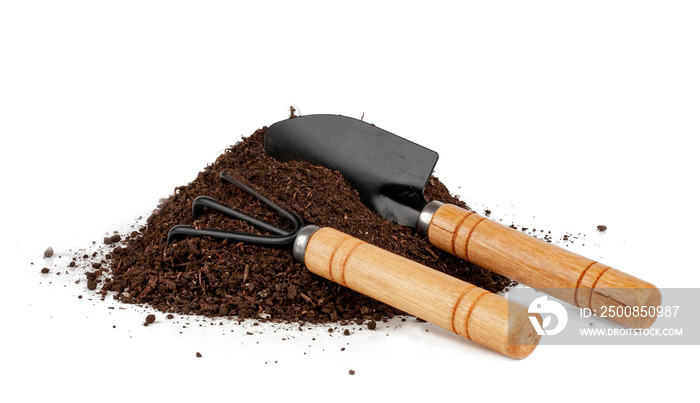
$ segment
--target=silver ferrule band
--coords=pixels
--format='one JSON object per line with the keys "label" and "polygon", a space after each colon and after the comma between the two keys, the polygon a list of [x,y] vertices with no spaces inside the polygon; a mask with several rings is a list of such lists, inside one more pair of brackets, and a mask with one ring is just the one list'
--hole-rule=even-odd
{"label": "silver ferrule band", "polygon": [[432,220],[434,214],[444,203],[437,201],[432,201],[425,206],[422,210],[418,218],[417,224],[416,226],[418,233],[424,236],[427,236],[429,227]]}
{"label": "silver ferrule band", "polygon": [[296,260],[304,264],[304,258],[307,245],[309,240],[313,234],[321,228],[315,225],[307,225],[298,232],[293,244],[293,255]]}

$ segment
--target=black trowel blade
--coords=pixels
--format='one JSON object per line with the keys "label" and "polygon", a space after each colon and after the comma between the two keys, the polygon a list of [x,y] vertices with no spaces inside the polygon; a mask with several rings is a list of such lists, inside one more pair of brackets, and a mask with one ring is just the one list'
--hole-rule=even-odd
{"label": "black trowel blade", "polygon": [[358,191],[363,202],[386,219],[405,226],[415,227],[421,210],[426,204],[423,191],[438,159],[437,153],[363,121],[338,115],[309,115],[284,120],[270,126],[265,135],[265,149],[268,154],[282,161],[303,160],[338,171]]}

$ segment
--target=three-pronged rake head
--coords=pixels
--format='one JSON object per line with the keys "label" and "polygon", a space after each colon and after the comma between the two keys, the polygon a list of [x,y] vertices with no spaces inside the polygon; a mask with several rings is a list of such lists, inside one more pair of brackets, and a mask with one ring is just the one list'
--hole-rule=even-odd
{"label": "three-pronged rake head", "polygon": [[211,209],[231,218],[241,220],[272,234],[256,234],[208,228],[202,229],[186,225],[177,225],[171,228],[167,236],[167,241],[189,237],[207,237],[219,240],[226,240],[261,245],[287,245],[293,242],[298,232],[303,226],[303,220],[295,213],[284,209],[235,178],[225,172],[220,172],[220,178],[244,191],[269,207],[278,214],[292,223],[292,227],[290,231],[280,228],[270,223],[250,216],[207,196],[199,196],[192,202],[192,213],[193,219],[197,219],[203,213],[204,209]]}

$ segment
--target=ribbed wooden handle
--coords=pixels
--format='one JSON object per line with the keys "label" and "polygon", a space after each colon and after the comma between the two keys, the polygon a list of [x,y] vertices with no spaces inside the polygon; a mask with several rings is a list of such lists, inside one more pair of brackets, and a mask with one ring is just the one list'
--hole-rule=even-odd
{"label": "ribbed wooden handle", "polygon": [[[582,308],[589,308],[595,313],[601,312],[603,306],[610,307],[658,306],[661,302],[661,294],[654,285],[630,275],[490,220],[477,214],[453,205],[446,204],[440,207],[434,214],[428,228],[428,238],[433,245],[445,251],[536,289],[544,289],[552,295]],[[651,326],[655,317],[629,316],[610,318],[616,322],[632,328],[645,328]]]}
{"label": "ribbed wooden handle", "polygon": [[511,315],[508,315],[509,304],[506,299],[468,283],[387,251],[331,228],[322,228],[314,233],[308,241],[303,261],[311,272],[444,328],[513,358],[524,358],[534,350],[539,338],[529,320],[525,306],[510,303]]}

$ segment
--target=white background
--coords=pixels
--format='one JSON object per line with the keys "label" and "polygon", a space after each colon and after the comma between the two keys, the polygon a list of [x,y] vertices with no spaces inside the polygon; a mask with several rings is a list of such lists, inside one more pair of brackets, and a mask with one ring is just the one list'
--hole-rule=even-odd
{"label": "white background", "polygon": [[[561,245],[667,288],[698,286],[698,145],[700,98],[700,7],[695,1],[577,1],[441,2],[333,2],[29,1],[0,3],[0,184],[2,188],[2,326],[2,401],[17,395],[24,401],[61,397],[71,401],[122,401],[126,399],[172,401],[242,400],[411,400],[431,398],[537,401],[557,399],[638,398],[643,401],[683,396],[697,402],[693,366],[699,358],[699,346],[541,346],[524,361],[511,360],[425,323],[381,324],[377,332],[355,329],[349,338],[318,328],[300,332],[277,327],[249,327],[198,318],[160,319],[150,327],[140,326],[149,309],[96,299],[66,271],[67,255],[116,230],[126,230],[177,186],[186,184],[228,146],[257,129],[287,117],[292,104],[303,114],[332,113],[360,118],[440,152],[436,175],[479,212],[487,208],[502,222],[551,230],[556,242],[566,233],[577,238]],[[56,259],[44,261],[41,256],[47,245],[56,249]],[[601,223],[610,228],[603,236],[594,229]],[[38,274],[44,265],[53,268],[50,275]]]}

